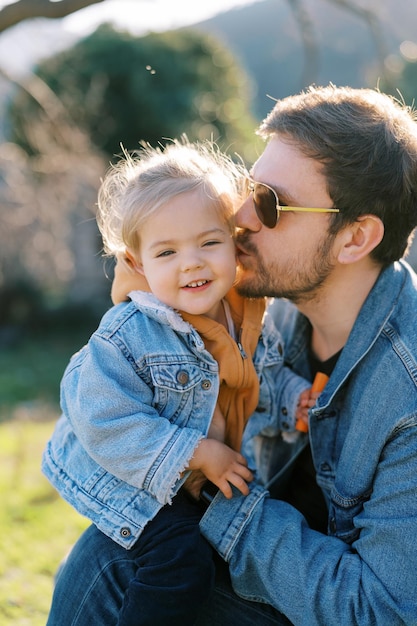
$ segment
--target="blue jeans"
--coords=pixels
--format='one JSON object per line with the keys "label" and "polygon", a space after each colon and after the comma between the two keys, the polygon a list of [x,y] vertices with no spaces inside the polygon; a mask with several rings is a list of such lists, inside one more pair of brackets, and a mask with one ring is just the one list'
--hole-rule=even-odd
{"label": "blue jeans", "polygon": [[[287,619],[268,605],[243,600],[234,593],[230,581],[227,564],[216,555],[208,560],[211,567],[201,567],[206,560],[209,547],[202,538],[194,573],[195,579],[189,578],[191,571],[187,568],[185,580],[174,588],[181,575],[181,568],[172,569],[170,557],[154,570],[151,566],[151,578],[156,577],[148,599],[145,594],[136,594],[136,580],[140,588],[141,572],[140,565],[143,559],[147,560],[147,545],[139,545],[143,536],[131,550],[126,550],[103,534],[92,524],[76,543],[67,559],[58,572],[51,609],[47,626],[121,626],[145,624],[194,624],[198,626],[252,626],[256,625],[271,626],[292,626]],[[161,554],[158,544],[164,535],[176,532],[164,514],[149,524],[150,543],[149,554]],[[201,591],[210,593],[211,587],[210,572],[214,562],[216,570],[215,586],[205,604],[201,599]],[[171,585],[165,590],[158,578],[159,573],[167,574]],[[162,535],[158,535],[157,524],[161,527]],[[154,616],[159,612],[159,623]],[[153,558],[149,558],[150,564],[154,565]],[[197,588],[197,598],[193,593]],[[200,512],[194,511],[197,518]],[[171,507],[164,507],[170,512]],[[183,503],[188,510],[187,502]]]}
{"label": "blue jeans", "polygon": [[95,526],[90,526],[78,541],[58,575],[47,626],[83,626],[116,624],[120,626],[165,626],[169,624],[181,626],[191,626],[195,623],[202,606],[211,594],[214,582],[214,567],[212,550],[199,531],[201,508],[180,491],[174,499],[172,506],[165,506],[146,527],[132,549],[126,550],[101,533]]}

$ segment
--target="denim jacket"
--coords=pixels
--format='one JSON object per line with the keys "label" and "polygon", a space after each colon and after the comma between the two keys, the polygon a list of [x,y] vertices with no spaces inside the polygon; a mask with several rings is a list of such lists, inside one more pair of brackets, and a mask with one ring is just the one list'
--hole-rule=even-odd
{"label": "denim jacket", "polygon": [[[42,466],[43,472],[61,495],[81,513],[91,519],[101,531],[126,548],[132,547],[145,526],[165,504],[169,504],[187,476],[185,470],[200,439],[207,434],[219,391],[218,364],[206,349],[199,334],[173,310],[163,305],[151,294],[136,291],[134,301],[117,305],[107,312],[87,345],[72,358],[64,374],[61,389],[61,402],[63,413],[44,452]],[[270,317],[266,314],[254,361],[256,370],[261,379],[260,392],[260,410],[245,438],[250,468],[255,462],[250,441],[262,430],[293,430],[295,409],[301,391],[309,384],[283,365],[282,340]]]}
{"label": "denim jacket", "polygon": [[[233,586],[241,597],[271,604],[297,626],[417,625],[417,276],[402,260],[383,271],[364,304],[328,383],[310,414],[310,442],[318,481],[327,499],[329,510],[327,536],[309,529],[301,514],[284,502],[272,498],[264,488],[254,485],[248,498],[235,496],[230,502],[218,494],[201,521],[202,532],[229,563]],[[307,358],[308,322],[291,304],[277,301],[269,312],[275,317],[286,344],[286,360],[297,373],[309,376]],[[265,457],[260,456],[265,474],[271,456],[267,441]],[[273,472],[278,469],[276,457]]]}

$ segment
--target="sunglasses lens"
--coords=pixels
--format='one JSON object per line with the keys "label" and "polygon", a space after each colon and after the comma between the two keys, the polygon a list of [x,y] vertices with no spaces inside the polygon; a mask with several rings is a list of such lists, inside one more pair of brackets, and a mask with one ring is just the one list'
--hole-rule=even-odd
{"label": "sunglasses lens", "polygon": [[264,225],[268,228],[273,228],[276,226],[278,219],[277,200],[273,190],[261,183],[255,183],[253,190],[253,199],[256,212],[258,217],[262,223]]}

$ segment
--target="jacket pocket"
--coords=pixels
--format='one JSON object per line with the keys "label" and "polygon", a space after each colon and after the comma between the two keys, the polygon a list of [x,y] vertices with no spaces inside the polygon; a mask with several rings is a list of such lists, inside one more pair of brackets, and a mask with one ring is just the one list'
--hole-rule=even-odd
{"label": "jacket pocket", "polygon": [[330,535],[340,538],[346,543],[351,544],[359,537],[360,529],[355,527],[354,520],[361,512],[366,501],[369,500],[370,492],[354,496],[345,496],[341,494],[335,489],[333,489],[330,497],[328,529]]}
{"label": "jacket pocket", "polygon": [[189,391],[203,381],[203,375],[200,367],[190,363],[166,363],[162,364],[151,364],[150,369],[151,378],[155,387],[161,388],[182,393]]}
{"label": "jacket pocket", "polygon": [[[154,394],[154,405],[159,413],[180,427],[198,427],[205,431],[208,426],[209,418],[217,397],[217,375],[208,374],[195,364],[188,362],[176,363],[151,364],[150,373]],[[206,405],[205,415],[207,419],[207,424],[201,424],[201,413]]]}

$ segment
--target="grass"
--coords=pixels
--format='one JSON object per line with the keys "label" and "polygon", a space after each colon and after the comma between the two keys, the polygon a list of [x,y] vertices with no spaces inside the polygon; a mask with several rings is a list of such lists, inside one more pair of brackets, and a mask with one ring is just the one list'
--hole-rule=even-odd
{"label": "grass", "polygon": [[1,497],[0,518],[0,625],[5,626],[45,626],[52,596],[54,575],[59,564],[77,538],[89,523],[60,498],[40,471],[41,455],[47,440],[52,432],[58,414],[59,382],[71,354],[80,348],[90,334],[90,328],[73,331],[53,329],[53,332],[43,332],[36,336],[26,336],[8,347],[2,346],[0,353],[0,493]]}
{"label": "grass", "polygon": [[45,626],[51,600],[54,574],[59,563],[88,523],[60,498],[40,472],[40,462],[42,451],[54,425],[54,421],[41,422],[28,419],[27,408],[18,408],[13,420],[0,423],[0,490],[2,502],[0,509],[0,552],[2,556],[0,566],[0,623],[4,626]]}

